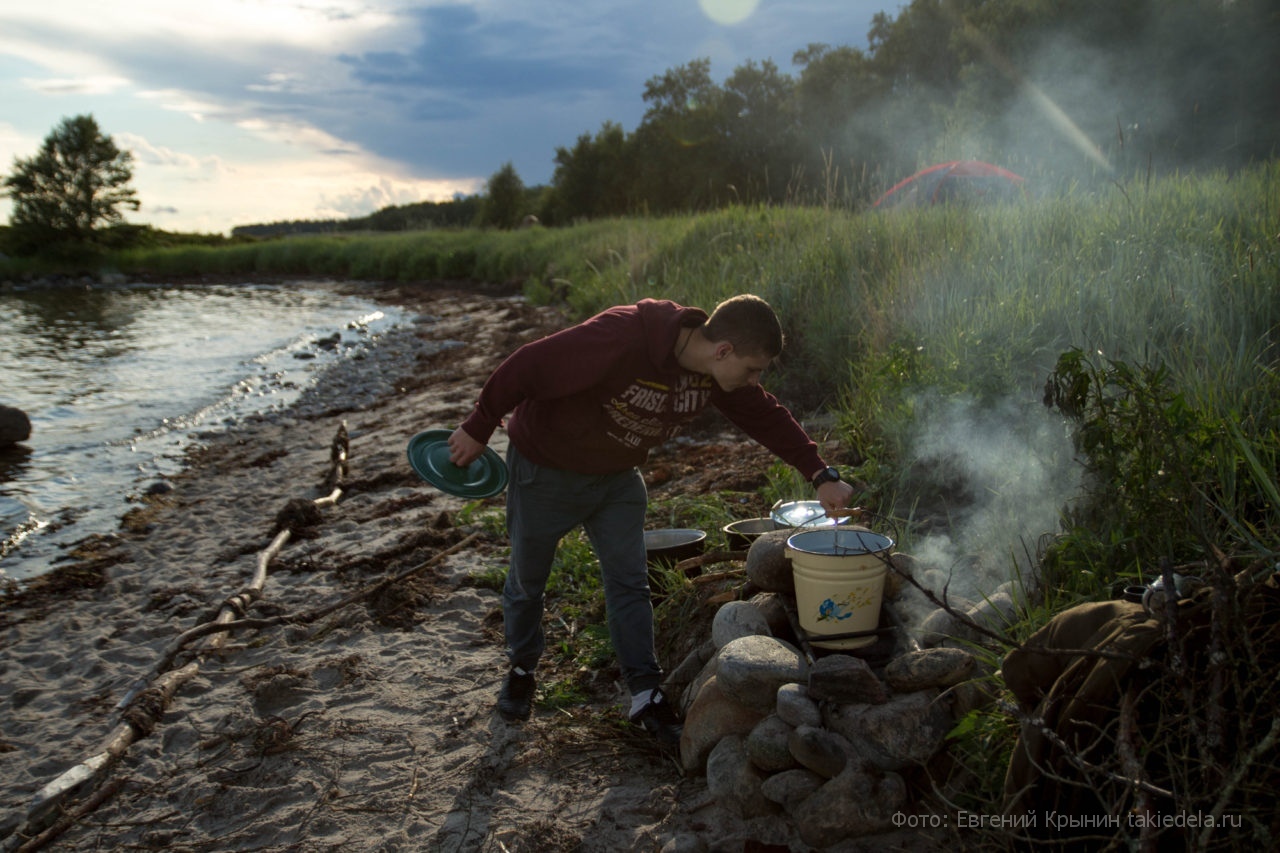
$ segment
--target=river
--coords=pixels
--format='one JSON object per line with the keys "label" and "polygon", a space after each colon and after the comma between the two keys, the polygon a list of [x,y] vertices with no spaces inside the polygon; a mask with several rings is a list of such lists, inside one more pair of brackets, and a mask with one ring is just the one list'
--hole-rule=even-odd
{"label": "river", "polygon": [[356,358],[379,337],[410,321],[404,312],[318,284],[297,283],[288,285],[115,286],[12,290],[0,295],[0,404],[24,410],[33,423],[30,439],[0,452],[0,581],[31,579],[52,569],[72,545],[90,535],[113,533],[134,499],[148,489],[164,489],[165,479],[180,470],[186,451],[203,436],[229,428],[245,417],[283,410],[298,400],[326,369],[344,359]]}

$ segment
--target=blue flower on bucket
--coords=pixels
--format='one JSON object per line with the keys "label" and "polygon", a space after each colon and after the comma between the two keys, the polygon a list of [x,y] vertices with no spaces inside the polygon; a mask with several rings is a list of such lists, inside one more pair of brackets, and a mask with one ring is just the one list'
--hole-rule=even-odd
{"label": "blue flower on bucket", "polygon": [[853,615],[852,612],[842,612],[840,605],[830,598],[826,598],[819,606],[819,621],[830,620],[835,620],[837,621],[846,619]]}

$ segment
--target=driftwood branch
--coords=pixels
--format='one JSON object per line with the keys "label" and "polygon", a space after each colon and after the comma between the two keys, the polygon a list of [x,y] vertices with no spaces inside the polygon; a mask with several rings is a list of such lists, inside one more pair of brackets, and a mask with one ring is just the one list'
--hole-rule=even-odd
{"label": "driftwood branch", "polygon": [[[37,792],[29,807],[25,827],[40,826],[74,794],[93,787],[101,781],[133,742],[150,733],[163,714],[177,688],[199,670],[195,663],[165,675],[150,689],[141,695],[132,712],[107,738],[98,752],[61,774]],[[47,829],[21,843],[16,849],[35,850],[64,831],[74,822],[106,799],[93,794],[84,804]],[[21,839],[21,833],[16,833],[14,839]]]}
{"label": "driftwood branch", "polygon": [[687,575],[691,574],[693,570],[698,569],[704,566],[722,562],[743,561],[746,557],[746,551],[714,551],[708,553],[689,558],[676,563],[673,568]]}
{"label": "driftwood branch", "polygon": [[37,850],[54,840],[83,817],[95,810],[103,803],[115,795],[126,783],[126,779],[114,779],[105,783],[86,800],[63,814],[55,823],[35,836],[25,841],[15,849],[20,853]]}
{"label": "driftwood branch", "polygon": [[702,574],[695,576],[689,579],[692,584],[696,586],[705,585],[732,578],[742,576],[745,572],[745,568],[737,568],[726,570]]}
{"label": "driftwood branch", "polygon": [[[121,721],[108,736],[99,751],[58,776],[35,794],[22,826],[6,840],[3,850],[37,851],[112,796],[124,785],[123,780],[102,781],[135,740],[148,736],[160,720],[179,686],[198,674],[203,656],[222,647],[232,630],[261,629],[292,622],[308,623],[370,596],[392,583],[398,582],[433,565],[477,540],[477,532],[421,563],[371,585],[328,606],[297,615],[255,619],[245,616],[264,590],[271,563],[293,536],[289,523],[283,523],[268,546],[258,554],[253,575],[248,585],[224,601],[213,620],[190,628],[171,641],[146,677],[136,680],[115,708],[121,712]],[[342,494],[341,484],[348,470],[349,445],[345,421],[339,428],[331,447],[331,465],[325,481],[331,493],[313,501],[300,501],[308,509],[300,523],[311,524],[318,516],[314,507],[336,504]],[[193,642],[206,637],[210,638],[197,652],[197,657],[178,669],[171,669],[179,655]],[[71,810],[63,806],[73,795],[96,788],[84,801]]]}

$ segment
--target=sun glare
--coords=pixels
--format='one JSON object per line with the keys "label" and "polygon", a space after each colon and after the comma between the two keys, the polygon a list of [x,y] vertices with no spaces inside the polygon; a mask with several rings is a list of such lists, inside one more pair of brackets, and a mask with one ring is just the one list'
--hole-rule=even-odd
{"label": "sun glare", "polygon": [[759,0],[698,0],[699,5],[708,18],[719,24],[731,25],[740,23],[752,15],[759,4]]}

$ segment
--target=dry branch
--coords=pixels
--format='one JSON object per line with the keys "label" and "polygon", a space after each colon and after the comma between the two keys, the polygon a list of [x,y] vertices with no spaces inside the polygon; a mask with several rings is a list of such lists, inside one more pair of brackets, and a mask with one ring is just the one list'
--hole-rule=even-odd
{"label": "dry branch", "polygon": [[[287,615],[265,619],[244,618],[247,612],[263,593],[271,563],[292,537],[289,519],[295,507],[288,507],[277,517],[278,527],[269,546],[258,554],[253,577],[247,586],[224,601],[213,621],[190,628],[172,641],[146,677],[138,679],[116,706],[122,718],[98,752],[58,776],[35,794],[22,826],[5,842],[4,850],[35,850],[44,846],[115,793],[123,783],[121,779],[103,783],[104,777],[135,741],[150,734],[163,715],[177,688],[198,673],[203,654],[222,648],[230,631],[246,628],[259,629],[293,621],[309,622],[349,605],[430,566],[474,541],[479,534],[474,534],[418,565],[370,586],[331,605],[290,619]],[[314,523],[319,517],[315,507],[335,504],[343,494],[340,485],[347,472],[349,446],[345,421],[340,427],[331,446],[331,466],[325,482],[331,490],[328,496],[311,501],[294,502],[305,505],[299,524]],[[59,818],[36,835],[29,834],[52,817],[74,793],[96,786],[97,790],[75,809],[65,810]],[[179,669],[171,669],[176,659],[193,640],[211,636],[196,658]]]}
{"label": "dry branch", "polygon": [[20,853],[38,850],[59,836],[84,816],[95,810],[119,791],[126,784],[126,779],[115,779],[107,782],[82,803],[65,813],[52,825],[15,848]]}

